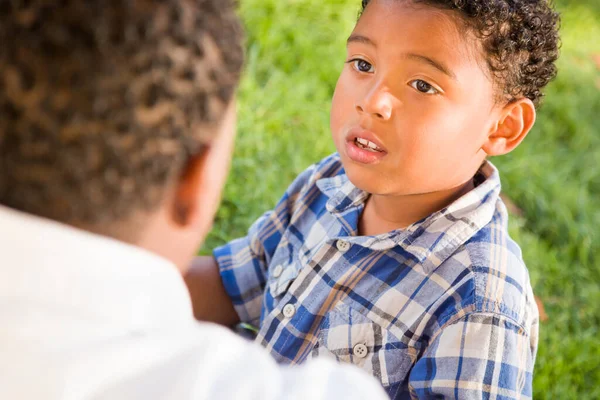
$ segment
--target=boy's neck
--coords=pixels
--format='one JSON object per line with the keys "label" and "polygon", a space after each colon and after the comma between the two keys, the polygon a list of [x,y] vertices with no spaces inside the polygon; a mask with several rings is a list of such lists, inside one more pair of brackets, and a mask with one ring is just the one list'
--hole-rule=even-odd
{"label": "boy's neck", "polygon": [[391,195],[380,195],[372,194],[367,200],[358,225],[358,234],[362,236],[370,236],[382,234],[395,230],[405,228],[414,223],[423,219],[447,206],[474,188],[473,178],[462,185],[448,190],[423,194],[395,196]]}

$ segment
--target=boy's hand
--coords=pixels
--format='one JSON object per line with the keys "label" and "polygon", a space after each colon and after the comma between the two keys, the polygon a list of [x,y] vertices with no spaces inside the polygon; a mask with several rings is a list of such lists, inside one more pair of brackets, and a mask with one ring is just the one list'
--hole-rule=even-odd
{"label": "boy's hand", "polygon": [[223,285],[219,271],[218,265],[212,256],[199,256],[194,259],[190,268],[184,277],[190,293],[195,317],[199,320],[204,321],[213,322],[228,326],[232,326],[239,322],[239,317],[234,308],[232,302]]}

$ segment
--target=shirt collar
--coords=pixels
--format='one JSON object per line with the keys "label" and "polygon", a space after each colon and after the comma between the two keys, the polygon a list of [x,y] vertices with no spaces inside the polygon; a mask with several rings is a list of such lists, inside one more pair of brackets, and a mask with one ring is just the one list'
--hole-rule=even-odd
{"label": "shirt collar", "polygon": [[[455,201],[447,207],[410,226],[405,229],[371,237],[359,237],[353,240],[366,247],[376,250],[386,250],[396,246],[401,246],[421,263],[430,263],[432,268],[438,265],[454,252],[486,224],[490,222],[496,209],[501,186],[498,172],[491,162],[485,161],[480,168],[476,176],[478,184],[475,188]],[[367,193],[355,187],[350,181],[344,172],[337,176],[321,179],[316,183],[322,193],[329,197],[327,204],[327,210],[334,215],[346,213],[352,209],[362,209],[364,202],[369,197]]]}
{"label": "shirt collar", "polygon": [[345,173],[333,177],[320,179],[316,183],[317,187],[321,190],[322,193],[329,197],[326,207],[330,213],[342,213],[347,210],[361,205],[365,202],[369,195],[369,194],[355,187],[350,181]]}
{"label": "shirt collar", "polygon": [[0,206],[0,243],[2,248],[0,267],[0,297],[5,304],[14,301],[22,303],[57,307],[85,318],[116,325],[129,330],[140,330],[169,326],[186,321],[192,321],[193,317],[190,298],[180,273],[170,262],[140,248],[48,220],[29,215]]}

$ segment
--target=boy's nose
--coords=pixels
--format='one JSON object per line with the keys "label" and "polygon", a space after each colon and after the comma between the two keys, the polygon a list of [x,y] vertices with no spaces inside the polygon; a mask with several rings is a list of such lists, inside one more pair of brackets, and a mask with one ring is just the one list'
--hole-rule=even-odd
{"label": "boy's nose", "polygon": [[391,94],[381,88],[375,88],[361,101],[357,102],[355,106],[356,109],[359,114],[367,113],[379,120],[388,120],[392,117],[393,103],[393,99]]}

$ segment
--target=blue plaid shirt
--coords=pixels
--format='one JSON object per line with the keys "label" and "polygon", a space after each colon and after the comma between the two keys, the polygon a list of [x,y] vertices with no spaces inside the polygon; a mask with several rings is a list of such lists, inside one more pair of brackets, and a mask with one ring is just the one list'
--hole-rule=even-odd
{"label": "blue plaid shirt", "polygon": [[530,398],[532,394],[532,375],[538,340],[538,313],[527,272],[519,248],[507,234],[507,212],[499,197],[500,183],[498,171],[487,161],[475,177],[476,187],[446,208],[407,228],[375,236],[357,236],[357,225],[368,194],[358,189],[348,180],[338,155],[334,154],[300,174],[274,209],[257,220],[244,238],[238,239],[214,251],[224,284],[242,321],[260,325],[257,339],[280,363],[297,364],[313,357],[329,357],[359,366],[379,379],[392,399],[418,398],[503,399]]}

